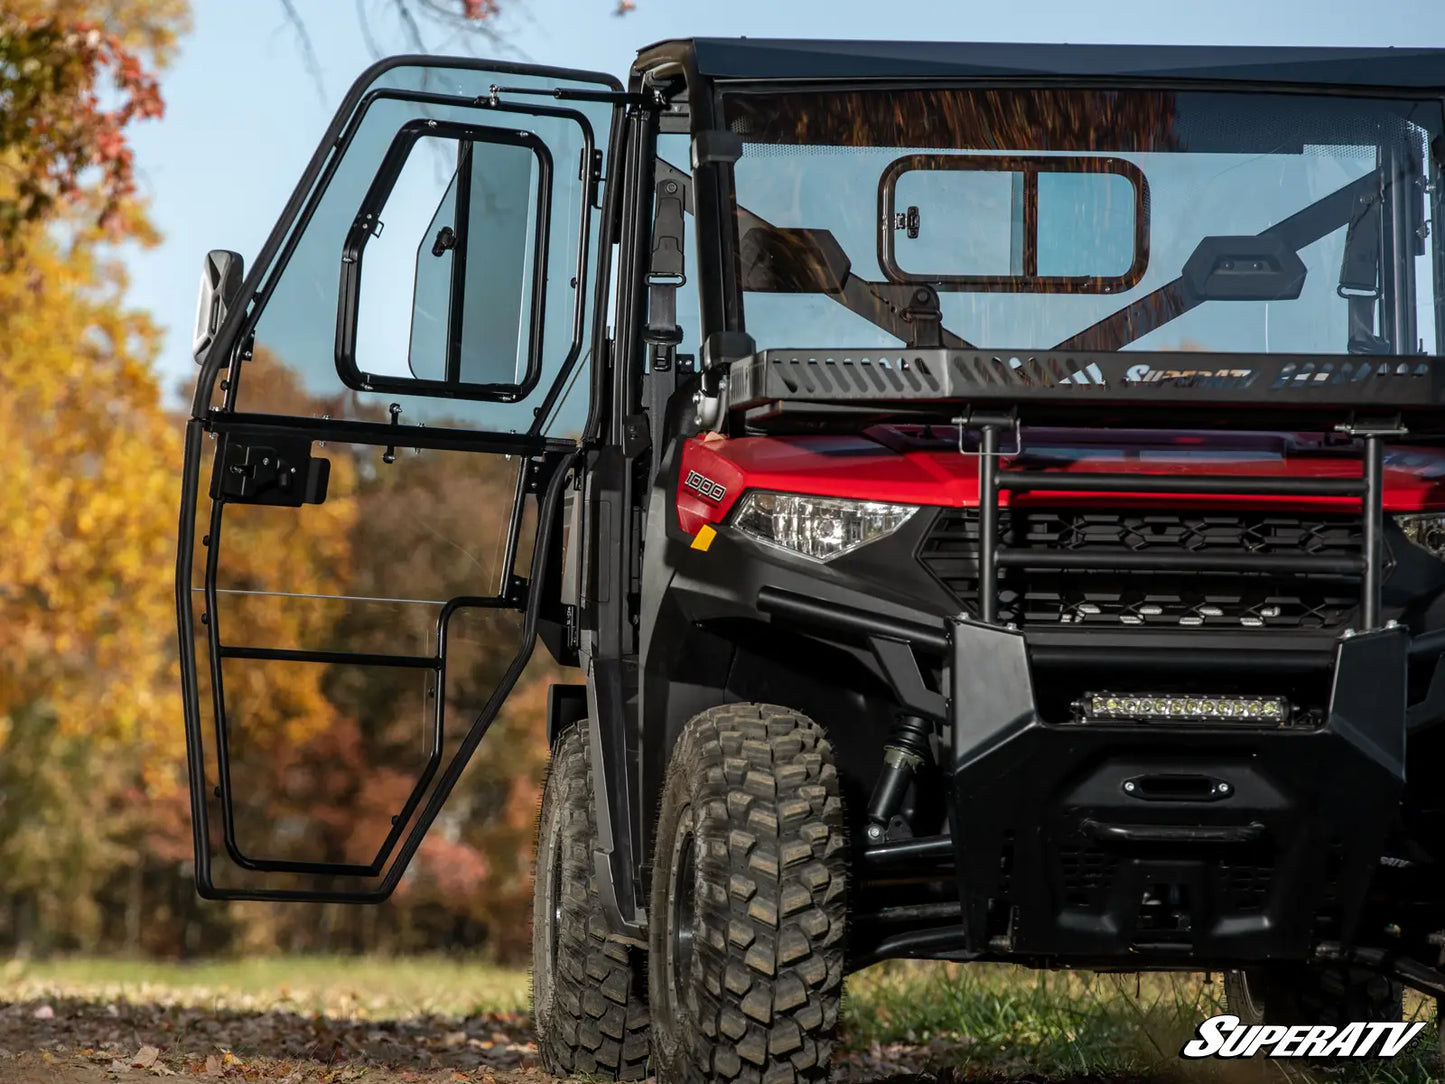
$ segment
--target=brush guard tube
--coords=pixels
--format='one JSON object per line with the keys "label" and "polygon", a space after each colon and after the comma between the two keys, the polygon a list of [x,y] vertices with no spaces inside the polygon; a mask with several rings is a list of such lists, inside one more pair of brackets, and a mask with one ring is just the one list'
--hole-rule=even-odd
{"label": "brush guard tube", "polygon": [[[1408,637],[1403,629],[1380,628],[1383,551],[1382,478],[1383,438],[1400,435],[1398,422],[1387,419],[1338,426],[1358,441],[1361,474],[1337,478],[1138,475],[1007,470],[997,454],[1001,432],[1018,424],[1014,411],[989,411],[957,419],[979,437],[978,622],[960,618],[952,623],[952,719],[955,761],[951,811],[967,949],[1039,956],[1129,956],[1227,959],[1304,958],[1320,941],[1351,938],[1404,781]],[[1232,567],[1284,576],[1347,575],[1359,582],[1362,635],[1348,634],[1337,643],[1326,720],[1314,729],[1166,723],[1120,725],[1091,720],[1047,723],[1040,718],[1032,687],[1029,646],[1021,634],[997,627],[1000,567],[1059,568],[1074,557],[1100,568],[1155,567],[1164,560],[1174,572],[1219,572],[1220,556],[1188,553],[1107,555],[1039,554],[1006,546],[998,529],[1001,493],[1094,492],[1357,498],[1362,522],[1360,553],[1345,559],[1295,555],[1231,554]],[[1145,788],[1138,779],[1207,779],[1207,789]],[[1220,693],[1229,692],[1230,670],[1222,668]]]}

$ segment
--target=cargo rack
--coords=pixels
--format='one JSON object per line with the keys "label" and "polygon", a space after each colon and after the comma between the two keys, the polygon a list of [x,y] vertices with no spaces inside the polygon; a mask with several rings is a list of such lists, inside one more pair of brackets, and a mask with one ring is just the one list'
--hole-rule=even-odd
{"label": "cargo rack", "polygon": [[[1360,578],[1360,632],[1380,627],[1383,554],[1383,441],[1445,433],[1445,367],[1423,357],[1273,355],[1196,353],[934,350],[766,350],[730,363],[726,408],[750,430],[816,429],[840,422],[852,428],[876,417],[957,425],[962,452],[979,455],[978,620],[998,624],[1000,567],[1062,570],[1084,563],[1093,570],[1126,571],[1144,568],[1183,572],[1266,572],[1285,576],[1338,575]],[[1186,553],[1048,554],[1011,548],[999,538],[1000,493],[1094,493],[1348,498],[1360,502],[1362,548],[1357,557]],[[1276,429],[1338,433],[1360,452],[1360,475],[1326,478],[1262,477],[1258,475],[1066,472],[1008,468],[1009,450],[1000,441],[1024,424],[1062,424],[1086,427]]]}
{"label": "cargo rack", "polygon": [[[838,408],[921,408],[934,405],[956,410],[965,404],[1014,405],[1032,422],[1062,417],[1078,423],[1081,406],[1111,415],[1122,409],[1134,425],[1149,424],[1153,416],[1176,428],[1180,415],[1212,414],[1211,426],[1256,427],[1268,420],[1296,430],[1317,411],[1340,417],[1341,410],[1396,413],[1407,419],[1412,433],[1445,431],[1445,365],[1423,356],[1249,354],[1181,352],[986,351],[930,348],[905,350],[765,350],[731,362],[728,375],[728,408],[743,412],[749,425],[763,426],[786,417],[839,413]],[[1247,416],[1219,416],[1220,407],[1247,412]]]}

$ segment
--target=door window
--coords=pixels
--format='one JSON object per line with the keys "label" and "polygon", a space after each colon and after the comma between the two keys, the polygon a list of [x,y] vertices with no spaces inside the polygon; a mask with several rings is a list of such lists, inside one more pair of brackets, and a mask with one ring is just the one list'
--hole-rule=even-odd
{"label": "door window", "polygon": [[[593,154],[605,155],[610,103],[553,101],[540,95],[491,93],[501,77],[512,90],[559,84],[535,75],[403,65],[385,70],[368,89],[263,282],[247,322],[255,337],[253,355],[235,375],[235,410],[254,411],[248,385],[295,385],[299,408],[321,399],[333,420],[387,421],[394,402],[405,424],[477,430],[567,435],[581,430],[586,404],[575,395],[567,411],[558,410],[564,386],[585,380],[592,299],[586,265],[595,255],[601,217],[595,212]],[[280,368],[285,375],[253,377],[255,370]]]}

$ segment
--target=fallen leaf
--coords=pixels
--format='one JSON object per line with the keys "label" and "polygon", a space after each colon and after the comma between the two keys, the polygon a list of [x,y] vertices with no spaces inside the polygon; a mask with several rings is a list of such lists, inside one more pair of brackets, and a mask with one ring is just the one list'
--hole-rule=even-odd
{"label": "fallen leaf", "polygon": [[109,1068],[109,1072],[119,1074],[124,1074],[129,1072],[129,1066],[125,1063],[119,1060],[113,1060]]}
{"label": "fallen leaf", "polygon": [[143,1045],[131,1059],[130,1064],[137,1068],[150,1068],[155,1064],[160,1054],[159,1048],[149,1045]]}
{"label": "fallen leaf", "polygon": [[206,1075],[217,1076],[223,1072],[221,1058],[214,1054],[211,1054],[206,1057],[204,1071]]}

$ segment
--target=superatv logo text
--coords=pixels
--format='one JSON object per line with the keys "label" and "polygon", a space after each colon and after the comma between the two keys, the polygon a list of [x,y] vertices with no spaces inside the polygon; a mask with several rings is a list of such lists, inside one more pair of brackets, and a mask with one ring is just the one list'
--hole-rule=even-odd
{"label": "superatv logo text", "polygon": [[1256,371],[1251,369],[1221,368],[1204,369],[1196,368],[1154,368],[1146,364],[1135,364],[1126,371],[1124,379],[1129,384],[1157,385],[1164,384],[1185,387],[1196,387],[1242,389],[1251,386],[1256,378]]}
{"label": "superatv logo text", "polygon": [[1270,1058],[1308,1057],[1395,1057],[1424,1029],[1424,1022],[1353,1022],[1340,1027],[1328,1025],[1244,1025],[1238,1017],[1225,1014],[1209,1018],[1198,1026],[1195,1038],[1182,1047],[1181,1056],[1192,1059],[1249,1057],[1261,1053]]}
{"label": "superatv logo text", "polygon": [[[1366,383],[1383,378],[1421,378],[1429,375],[1429,365],[1423,362],[1401,361],[1378,362],[1350,359],[1322,360],[1285,363],[1268,381],[1268,390],[1304,389]],[[1193,388],[1216,388],[1242,390],[1255,385],[1263,374],[1259,370],[1244,368],[1156,368],[1143,363],[1130,366],[1123,375],[1123,384],[1138,386],[1169,386]],[[1093,379],[1076,382],[1104,383]]]}

